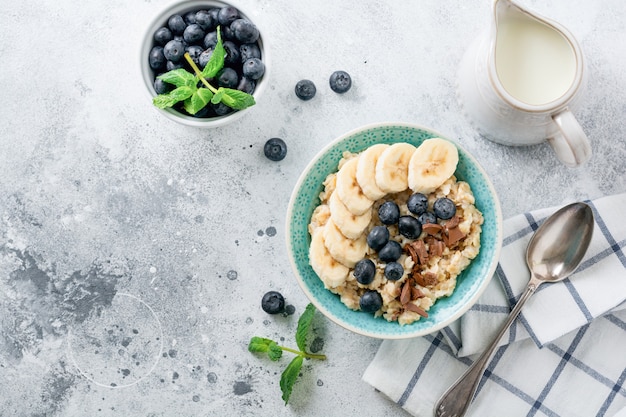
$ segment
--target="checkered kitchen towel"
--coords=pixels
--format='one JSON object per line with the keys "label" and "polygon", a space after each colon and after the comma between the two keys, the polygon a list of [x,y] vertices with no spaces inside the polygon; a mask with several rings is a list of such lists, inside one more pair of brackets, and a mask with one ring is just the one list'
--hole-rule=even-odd
{"label": "checkered kitchen towel", "polygon": [[[623,249],[626,244],[626,221],[623,209],[626,205],[626,193],[588,202],[593,209],[596,223],[592,242],[582,263],[571,277],[559,283],[541,285],[534,296],[529,300],[494,355],[479,386],[475,399],[467,414],[475,417],[556,416],[570,417],[605,416],[626,417],[626,256]],[[436,334],[408,340],[384,341],[362,378],[415,416],[432,416],[434,405],[441,395],[466,369],[497,333],[513,305],[524,290],[530,276],[525,261],[526,246],[533,233],[544,219],[560,207],[533,211],[504,221],[504,241],[498,269],[487,289],[476,305],[459,320]]]}

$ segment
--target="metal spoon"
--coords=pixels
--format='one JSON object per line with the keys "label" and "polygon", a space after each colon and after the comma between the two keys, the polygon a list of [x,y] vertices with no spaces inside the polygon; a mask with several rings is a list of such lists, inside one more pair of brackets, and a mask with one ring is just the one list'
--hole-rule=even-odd
{"label": "metal spoon", "polygon": [[593,233],[594,223],[592,210],[587,204],[579,202],[565,206],[546,219],[531,238],[526,251],[526,261],[531,274],[529,283],[505,322],[495,339],[461,377],[444,393],[435,406],[435,417],[460,417],[464,415],[471,403],[484,371],[499,341],[519,314],[524,304],[542,283],[561,281],[576,270],[588,248]]}

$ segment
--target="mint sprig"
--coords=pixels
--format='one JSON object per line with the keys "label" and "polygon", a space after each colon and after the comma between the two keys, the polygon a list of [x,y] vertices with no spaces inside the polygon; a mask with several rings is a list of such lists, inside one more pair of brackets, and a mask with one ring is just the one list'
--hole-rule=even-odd
{"label": "mint sprig", "polygon": [[301,350],[292,349],[281,345],[270,339],[255,336],[251,338],[247,349],[251,352],[267,353],[268,357],[273,361],[277,361],[281,358],[284,351],[292,353],[296,355],[287,366],[281,374],[280,385],[282,393],[282,398],[287,406],[294,385],[302,367],[304,359],[312,359],[325,360],[326,356],[322,354],[318,354],[308,353],[306,349],[306,343],[309,330],[315,311],[315,307],[309,303],[299,319],[295,337],[297,346]]}
{"label": "mint sprig", "polygon": [[156,77],[175,86],[175,89],[165,94],[159,94],[153,98],[153,104],[157,107],[163,109],[171,107],[182,101],[185,111],[193,115],[210,103],[217,104],[222,103],[236,110],[241,110],[256,104],[253,96],[242,91],[223,87],[215,87],[207,80],[213,80],[224,66],[226,52],[223,45],[219,26],[217,32],[218,41],[206,66],[201,71],[186,51],[184,57],[195,73],[189,72],[183,68],[172,70]]}

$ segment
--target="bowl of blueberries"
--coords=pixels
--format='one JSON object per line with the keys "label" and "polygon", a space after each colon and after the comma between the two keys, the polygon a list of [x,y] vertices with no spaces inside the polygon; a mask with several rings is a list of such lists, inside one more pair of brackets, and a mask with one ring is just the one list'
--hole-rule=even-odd
{"label": "bowl of blueberries", "polygon": [[194,127],[219,127],[238,119],[255,105],[268,83],[269,57],[262,34],[252,18],[237,6],[217,0],[193,0],[174,3],[158,14],[147,28],[141,48],[141,71],[144,82],[154,107],[167,117],[177,122]]}

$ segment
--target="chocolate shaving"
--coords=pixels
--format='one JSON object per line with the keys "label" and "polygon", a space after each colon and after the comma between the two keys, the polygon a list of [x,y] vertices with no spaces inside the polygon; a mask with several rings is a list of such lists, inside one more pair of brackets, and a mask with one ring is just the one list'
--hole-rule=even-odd
{"label": "chocolate shaving", "polygon": [[414,264],[418,264],[419,261],[417,253],[415,249],[410,243],[407,243],[404,247],[405,251],[407,251],[412,259],[414,263]]}
{"label": "chocolate shaving", "polygon": [[407,303],[404,307],[406,310],[415,312],[416,313],[425,318],[427,318],[428,314],[425,310],[418,306],[412,303]]}
{"label": "chocolate shaving", "polygon": [[443,229],[442,238],[444,242],[447,247],[451,248],[458,242],[464,238],[467,235],[461,231],[458,227],[461,219],[457,214],[445,223]]}
{"label": "chocolate shaving", "polygon": [[400,303],[404,305],[408,303],[411,299],[411,286],[409,282],[407,281],[402,288],[401,294],[400,297]]}
{"label": "chocolate shaving", "polygon": [[440,257],[442,254],[445,247],[445,245],[443,241],[437,240],[432,240],[434,241],[429,244],[429,255],[432,257]]}
{"label": "chocolate shaving", "polygon": [[411,299],[414,300],[424,297],[424,295],[420,290],[419,288],[412,286],[411,289]]}
{"label": "chocolate shaving", "polygon": [[443,227],[440,225],[436,223],[427,223],[422,226],[422,231],[426,232],[427,234],[432,236],[435,235],[441,231]]}
{"label": "chocolate shaving", "polygon": [[447,247],[452,247],[466,236],[466,234],[461,231],[458,226],[448,230],[446,242]]}
{"label": "chocolate shaving", "polygon": [[438,281],[436,275],[431,272],[425,272],[422,274],[415,272],[414,271],[412,275],[418,284],[423,287],[431,286],[437,283]]}
{"label": "chocolate shaving", "polygon": [[460,222],[460,217],[457,215],[455,215],[445,223],[445,228],[447,229],[451,229],[457,227]]}

